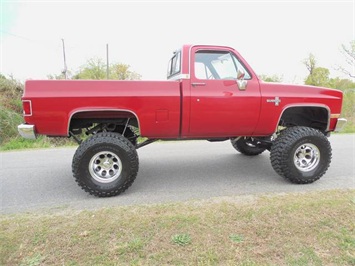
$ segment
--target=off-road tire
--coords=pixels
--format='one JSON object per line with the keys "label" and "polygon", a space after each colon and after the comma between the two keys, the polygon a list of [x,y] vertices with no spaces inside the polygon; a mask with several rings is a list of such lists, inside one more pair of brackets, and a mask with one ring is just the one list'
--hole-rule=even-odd
{"label": "off-road tire", "polygon": [[271,148],[270,155],[271,164],[276,173],[293,183],[302,184],[306,184],[311,183],[321,178],[326,172],[330,164],[332,156],[332,152],[330,144],[326,136],[318,130],[306,127],[291,127],[281,132],[274,142]]}
{"label": "off-road tire", "polygon": [[247,156],[255,156],[260,154],[266,150],[265,148],[258,147],[251,143],[249,138],[246,138],[242,137],[236,141],[233,139],[231,139],[231,143],[234,148],[239,152]]}
{"label": "off-road tire", "polygon": [[72,170],[75,180],[81,188],[92,195],[99,197],[109,197],[118,195],[123,192],[132,185],[137,175],[139,166],[138,156],[135,148],[131,142],[118,133],[108,132],[102,132],[94,135],[82,143],[75,152],[72,163]]}

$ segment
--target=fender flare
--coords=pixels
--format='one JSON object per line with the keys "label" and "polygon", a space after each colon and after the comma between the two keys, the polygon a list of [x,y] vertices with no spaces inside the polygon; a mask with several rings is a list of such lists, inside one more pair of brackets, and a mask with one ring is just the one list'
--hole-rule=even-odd
{"label": "fender flare", "polygon": [[133,111],[132,110],[115,108],[91,108],[87,107],[89,108],[82,108],[76,109],[70,112],[68,116],[67,129],[67,134],[69,135],[70,126],[73,116],[74,116],[79,113],[92,112],[114,112],[129,113],[133,115],[137,120],[138,126],[139,129],[140,127],[140,123],[138,115]]}
{"label": "fender flare", "polygon": [[282,110],[277,121],[275,132],[277,132],[278,127],[280,123],[282,117],[285,112],[286,111],[292,108],[308,107],[311,108],[321,108],[325,109],[328,115],[327,120],[326,132],[327,131],[329,131],[330,121],[331,117],[331,113],[330,108],[326,105],[322,104],[310,103],[306,103],[304,104],[293,104],[285,105]]}

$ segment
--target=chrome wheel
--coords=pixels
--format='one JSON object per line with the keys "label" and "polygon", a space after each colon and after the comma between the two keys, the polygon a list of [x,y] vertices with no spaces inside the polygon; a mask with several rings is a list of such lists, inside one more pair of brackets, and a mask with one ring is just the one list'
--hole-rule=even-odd
{"label": "chrome wheel", "polygon": [[96,154],[91,158],[89,165],[89,171],[92,177],[97,181],[101,183],[109,183],[117,179],[120,175],[122,171],[122,163],[119,157],[115,153],[107,151],[103,151]]}
{"label": "chrome wheel", "polygon": [[314,170],[318,165],[320,161],[320,152],[318,148],[314,145],[309,143],[304,143],[306,144],[303,144],[297,148],[294,154],[294,163],[297,169],[303,172],[308,172]]}

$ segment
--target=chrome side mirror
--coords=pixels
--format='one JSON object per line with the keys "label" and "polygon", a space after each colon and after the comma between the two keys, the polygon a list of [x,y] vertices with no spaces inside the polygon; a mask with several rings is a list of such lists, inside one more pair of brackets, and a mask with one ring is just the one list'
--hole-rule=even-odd
{"label": "chrome side mirror", "polygon": [[238,69],[237,72],[237,77],[236,81],[237,83],[238,89],[242,91],[246,90],[247,86],[247,80],[244,80],[245,73],[242,69]]}

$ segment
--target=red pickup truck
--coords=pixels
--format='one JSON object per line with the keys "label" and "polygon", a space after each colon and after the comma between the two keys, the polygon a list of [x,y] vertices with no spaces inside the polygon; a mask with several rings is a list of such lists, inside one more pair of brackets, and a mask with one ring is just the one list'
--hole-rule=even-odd
{"label": "red pickup truck", "polygon": [[[101,197],[115,196],[126,190],[135,180],[139,165],[136,149],[158,140],[174,140],[203,139],[211,141],[229,141],[237,151],[248,156],[255,156],[269,149],[272,167],[279,175],[294,183],[304,184],[313,182],[323,176],[329,166],[331,159],[331,147],[327,138],[331,132],[341,128],[347,120],[340,118],[343,94],[338,90],[310,86],[288,85],[262,82],[249,65],[237,51],[230,47],[202,45],[185,45],[174,53],[168,64],[167,81],[31,80],[27,81],[22,99],[25,123],[18,126],[19,133],[26,138],[35,139],[37,134],[60,137],[72,137],[80,144],[73,157],[72,169],[75,180],[83,189],[93,195]],[[138,137],[146,137],[147,141],[137,142]]]}

